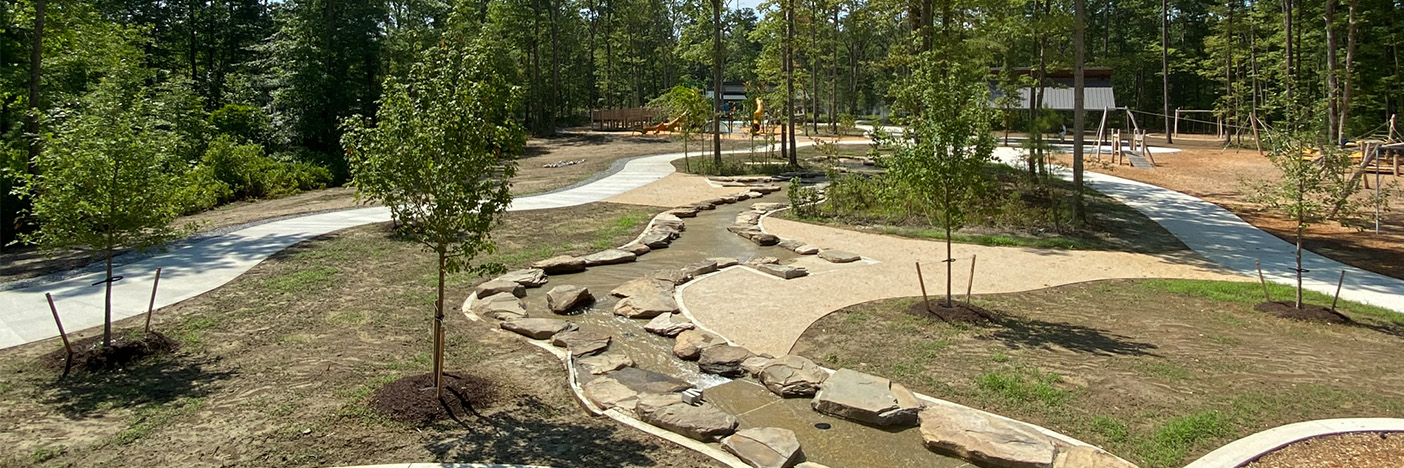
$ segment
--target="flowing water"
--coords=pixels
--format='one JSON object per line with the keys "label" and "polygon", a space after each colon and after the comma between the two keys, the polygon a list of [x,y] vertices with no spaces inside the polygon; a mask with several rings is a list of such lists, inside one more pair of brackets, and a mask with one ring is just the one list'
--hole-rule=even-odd
{"label": "flowing water", "polygon": [[[809,460],[835,467],[880,467],[913,466],[947,468],[972,466],[959,459],[938,455],[924,448],[917,428],[898,430],[873,427],[823,415],[809,409],[809,399],[781,399],[749,379],[731,379],[700,372],[695,362],[683,361],[672,354],[674,340],[647,332],[642,327],[648,320],[623,318],[612,313],[618,299],[608,295],[609,291],[626,282],[659,270],[677,269],[715,257],[732,257],[743,263],[757,257],[775,257],[786,263],[798,256],[785,248],[759,246],[726,230],[734,221],[737,214],[747,211],[754,201],[745,201],[699,212],[697,218],[685,218],[686,231],[667,248],[652,251],[631,263],[593,267],[584,272],[566,275],[553,275],[545,287],[529,291],[524,301],[531,316],[550,317],[544,292],[561,284],[587,287],[597,300],[594,304],[567,318],[586,331],[609,334],[612,338],[608,353],[626,353],[639,368],[669,375],[703,389],[706,400],[736,416],[741,428],[769,426],[786,428],[795,431]],[[783,193],[767,195],[763,200],[783,198]]]}

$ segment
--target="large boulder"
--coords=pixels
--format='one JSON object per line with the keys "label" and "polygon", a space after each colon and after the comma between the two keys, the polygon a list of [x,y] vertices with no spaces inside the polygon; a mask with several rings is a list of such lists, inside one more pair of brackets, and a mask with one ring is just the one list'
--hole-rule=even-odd
{"label": "large boulder", "polygon": [[680,218],[691,218],[696,217],[698,212],[700,209],[694,206],[689,206],[687,207],[681,207],[675,208],[664,213]]}
{"label": "large boulder", "polygon": [[743,347],[728,345],[718,345],[704,348],[700,352],[698,361],[699,369],[703,372],[730,377],[742,377],[745,373],[742,367],[742,362],[755,355]]}
{"label": "large boulder", "polygon": [[752,467],[761,468],[791,468],[803,457],[800,444],[794,432],[788,429],[773,427],[758,427],[741,430],[721,440],[722,447]]}
{"label": "large boulder", "polygon": [[787,250],[793,251],[799,248],[804,245],[802,242],[796,240],[790,239],[783,239],[783,237],[777,245],[777,246],[783,248]]}
{"label": "large boulder", "polygon": [[660,335],[670,337],[674,337],[686,330],[690,330],[695,328],[694,324],[680,313],[670,313],[657,316],[648,322],[644,327],[646,331]]}
{"label": "large boulder", "polygon": [[751,190],[765,194],[773,193],[781,190],[780,186],[769,185],[765,186],[756,186],[751,188]]}
{"label": "large boulder", "polygon": [[594,355],[604,352],[608,347],[611,341],[610,335],[600,333],[583,331],[570,331],[553,335],[552,344],[557,347],[565,348],[575,357]]}
{"label": "large boulder", "polygon": [[1089,446],[1075,446],[1071,447],[1061,446],[1054,460],[1053,468],[1138,468],[1132,464],[1098,448]]}
{"label": "large boulder", "polygon": [[585,260],[581,258],[567,255],[562,255],[539,261],[532,264],[532,268],[540,269],[549,275],[575,273],[585,271],[587,266]]}
{"label": "large boulder", "polygon": [[499,327],[534,339],[542,340],[547,339],[559,333],[577,329],[576,325],[565,320],[546,318],[525,318],[502,322]]}
{"label": "large boulder", "polygon": [[847,369],[840,369],[826,379],[810,404],[817,412],[880,426],[910,426],[916,424],[921,404],[906,388],[887,379]]}
{"label": "large boulder", "polygon": [[818,251],[818,256],[823,259],[833,263],[849,263],[857,261],[861,259],[859,255],[844,251],[832,249]]}
{"label": "large boulder", "polygon": [[678,216],[668,213],[664,213],[655,217],[652,224],[655,229],[662,228],[666,228],[680,232],[685,230],[685,224]]}
{"label": "large boulder", "polygon": [[755,377],[759,376],[760,372],[768,365],[773,358],[759,355],[748,358],[741,363],[741,368],[747,375]]}
{"label": "large boulder", "polygon": [[670,294],[655,293],[651,294],[644,294],[628,297],[618,302],[615,307],[614,313],[624,317],[638,319],[651,319],[662,315],[675,313],[679,310],[679,306]]}
{"label": "large boulder", "polygon": [[667,248],[676,235],[665,232],[651,231],[642,236],[639,242],[652,250]]}
{"label": "large boulder", "polygon": [[509,292],[503,292],[476,301],[471,308],[473,312],[479,315],[501,320],[512,320],[524,318],[528,315],[521,300]]}
{"label": "large boulder", "polygon": [[827,373],[811,360],[800,356],[792,355],[787,355],[768,361],[758,374],[758,378],[772,392],[782,397],[805,397],[814,395],[828,377]]}
{"label": "large boulder", "polygon": [[817,246],[809,244],[805,244],[793,249],[795,253],[802,255],[814,255],[820,252],[822,250]]}
{"label": "large boulder", "polygon": [[788,265],[764,264],[752,265],[756,270],[785,279],[792,279],[807,276],[808,274],[806,268]]}
{"label": "large boulder", "polygon": [[661,280],[652,278],[640,278],[628,281],[612,290],[610,294],[617,297],[630,297],[639,295],[656,294],[665,294],[670,296],[674,293],[675,285],[670,281]]}
{"label": "large boulder", "polygon": [[633,253],[618,249],[608,249],[600,252],[587,255],[582,258],[587,266],[609,265],[630,262],[637,260],[637,255]]}
{"label": "large boulder", "polygon": [[709,403],[705,403],[695,406],[682,402],[678,394],[668,395],[641,395],[635,407],[635,411],[640,420],[658,427],[704,442],[712,442],[735,432],[738,423],[735,417]]}
{"label": "large boulder", "polygon": [[495,279],[482,283],[475,288],[475,296],[480,299],[495,295],[502,293],[509,293],[517,298],[525,297],[525,287],[518,282],[499,279]]}
{"label": "large boulder", "polygon": [[563,285],[551,289],[547,294],[547,300],[549,309],[554,313],[562,314],[570,311],[580,306],[587,305],[594,301],[594,297],[587,288],[571,285]]}
{"label": "large boulder", "polygon": [[703,349],[714,346],[722,345],[726,344],[725,340],[713,334],[694,329],[685,331],[677,335],[673,350],[674,355],[681,359],[688,360],[698,360]]}
{"label": "large boulder", "polygon": [[532,288],[539,287],[547,283],[548,279],[544,271],[540,269],[533,268],[529,269],[515,270],[493,279],[498,280],[514,282],[519,284],[527,288]]}
{"label": "large boulder", "polygon": [[576,366],[584,373],[592,375],[599,375],[618,370],[627,367],[631,367],[635,365],[634,361],[627,355],[622,353],[607,353],[583,357],[575,360]]}
{"label": "large boulder", "polygon": [[650,247],[641,243],[631,243],[620,248],[622,250],[633,254],[637,257],[645,254],[651,251]]}
{"label": "large boulder", "polygon": [[[1052,439],[1025,424],[996,418],[974,410],[942,407],[925,409],[920,412],[921,432],[925,446],[930,450],[953,455],[985,465],[1006,468],[1046,468],[1053,464],[1057,449]],[[828,391],[828,383],[823,391]]]}
{"label": "large boulder", "polygon": [[779,238],[773,234],[763,233],[759,233],[748,238],[754,243],[761,246],[772,246],[778,244]]}

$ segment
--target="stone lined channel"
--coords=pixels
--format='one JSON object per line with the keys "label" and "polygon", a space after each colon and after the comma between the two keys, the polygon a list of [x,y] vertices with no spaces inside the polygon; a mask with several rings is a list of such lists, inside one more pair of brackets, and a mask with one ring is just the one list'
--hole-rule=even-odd
{"label": "stone lined channel", "polygon": [[[522,302],[529,317],[565,319],[579,327],[580,332],[611,336],[608,349],[598,356],[627,356],[638,369],[671,377],[673,381],[648,383],[658,392],[689,386],[702,390],[707,404],[736,418],[738,431],[754,428],[784,428],[793,432],[807,461],[834,467],[870,467],[919,466],[939,468],[973,467],[967,461],[938,454],[924,448],[920,429],[872,426],[816,412],[811,407],[812,397],[781,398],[752,378],[733,379],[701,371],[697,362],[674,357],[675,339],[644,331],[648,319],[630,319],[614,313],[620,300],[609,293],[624,283],[665,270],[679,270],[715,258],[731,258],[743,264],[760,258],[785,264],[799,256],[791,246],[763,246],[749,239],[746,233],[733,232],[739,216],[744,219],[754,203],[783,201],[783,192],[757,199],[747,200],[697,212],[696,217],[684,219],[685,231],[666,248],[652,250],[631,262],[590,267],[582,272],[550,275],[546,285],[528,290]],[[567,285],[587,288],[595,300],[590,306],[576,308],[566,315],[552,314],[546,292]],[[598,377],[577,366],[576,373],[583,387]],[[758,276],[758,282],[778,280]]]}

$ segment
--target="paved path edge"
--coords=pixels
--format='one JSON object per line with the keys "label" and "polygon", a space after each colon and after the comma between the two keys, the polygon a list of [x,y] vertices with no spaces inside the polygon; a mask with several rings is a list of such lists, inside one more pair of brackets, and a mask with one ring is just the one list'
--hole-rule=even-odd
{"label": "paved path edge", "polygon": [[1390,418],[1342,418],[1307,421],[1280,426],[1253,434],[1225,445],[1209,453],[1189,464],[1184,468],[1233,468],[1240,467],[1258,459],[1262,456],[1293,443],[1322,436],[1360,432],[1404,432],[1404,419]]}

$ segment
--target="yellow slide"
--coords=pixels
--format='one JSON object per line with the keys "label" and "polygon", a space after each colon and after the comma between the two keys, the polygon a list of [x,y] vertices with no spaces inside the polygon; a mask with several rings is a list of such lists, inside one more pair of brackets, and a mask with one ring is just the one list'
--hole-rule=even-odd
{"label": "yellow slide", "polygon": [[756,109],[753,113],[753,123],[751,127],[751,134],[757,134],[761,131],[762,121],[764,114],[764,103],[762,98],[755,98],[756,105]]}
{"label": "yellow slide", "polygon": [[651,126],[643,126],[641,133],[646,134],[651,131],[655,134],[658,134],[665,130],[670,131],[675,131],[679,126],[682,119],[686,117],[687,113],[685,113],[669,121]]}

